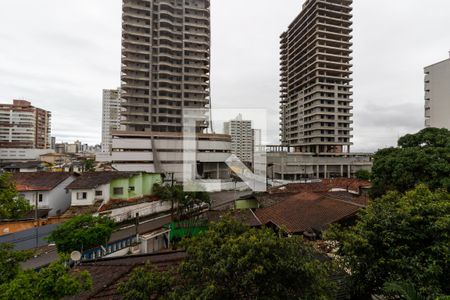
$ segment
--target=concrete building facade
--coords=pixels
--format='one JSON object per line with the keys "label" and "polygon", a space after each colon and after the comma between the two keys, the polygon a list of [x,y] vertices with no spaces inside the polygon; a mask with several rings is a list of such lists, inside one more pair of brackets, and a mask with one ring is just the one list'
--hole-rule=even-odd
{"label": "concrete building facade", "polygon": [[0,148],[27,149],[50,149],[51,145],[51,113],[45,110],[32,106],[30,102],[23,100],[13,100],[13,104],[0,104]]}
{"label": "concrete building facade", "polygon": [[446,128],[450,130],[450,59],[448,59],[432,65],[425,68],[425,127]]}
{"label": "concrete building facade", "polygon": [[[155,132],[182,132],[182,112],[184,108],[209,108],[210,98],[210,0],[192,0],[188,1],[180,0],[123,0],[122,31],[122,96],[122,125],[126,131]],[[209,126],[205,123],[199,125],[199,131]]]}
{"label": "concrete building facade", "polygon": [[274,180],[291,181],[297,181],[318,179],[341,178],[339,177],[350,178],[354,177],[357,171],[362,170],[371,171],[373,162],[371,156],[365,153],[339,154],[335,154],[327,156],[315,156],[308,154],[292,152],[269,152],[267,155],[268,168],[267,173],[269,178]]}
{"label": "concrete building facade", "polygon": [[112,145],[112,132],[115,131],[120,130],[121,106],[120,89],[110,90],[112,89],[104,89],[103,92],[102,117],[102,145],[101,143],[102,152],[110,152]]}
{"label": "concrete building facade", "polygon": [[296,152],[313,153],[335,153],[350,152],[352,125],[352,80],[351,76],[352,16],[352,0],[307,0],[304,4],[301,13],[289,26],[288,30],[281,35],[281,98],[280,102],[281,122],[281,140],[283,144],[292,146]]}
{"label": "concrete building facade", "polygon": [[242,162],[247,163],[252,163],[253,159],[253,148],[254,144],[253,141],[254,139],[252,127],[252,122],[249,120],[243,120],[242,115],[240,114],[234,119],[224,123],[224,133],[231,136],[231,153],[237,156]]}
{"label": "concrete building facade", "polygon": [[[112,153],[97,155],[96,160],[100,162],[112,162],[112,166],[119,171],[143,171],[151,173],[163,173],[174,174],[174,179],[181,181],[183,178],[184,167],[183,160],[184,146],[182,133],[160,133],[130,132],[120,131],[113,133],[114,137],[112,145]],[[229,135],[197,133],[196,150],[197,173],[199,178],[220,179],[229,178],[229,173],[225,161],[231,154],[231,139]]]}

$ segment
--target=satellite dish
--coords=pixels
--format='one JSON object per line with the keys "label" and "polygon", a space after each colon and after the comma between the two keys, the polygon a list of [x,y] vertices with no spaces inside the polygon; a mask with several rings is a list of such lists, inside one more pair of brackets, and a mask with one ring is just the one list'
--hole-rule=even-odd
{"label": "satellite dish", "polygon": [[70,255],[71,260],[75,262],[79,262],[80,261],[82,256],[80,252],[78,251],[73,251]]}

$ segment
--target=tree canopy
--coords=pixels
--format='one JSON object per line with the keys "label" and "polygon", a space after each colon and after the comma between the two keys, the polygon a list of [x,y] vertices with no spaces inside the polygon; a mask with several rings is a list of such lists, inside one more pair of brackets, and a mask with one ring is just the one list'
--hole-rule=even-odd
{"label": "tree canopy", "polygon": [[161,299],[332,299],[333,287],[328,277],[330,266],[328,261],[319,259],[318,254],[299,237],[285,238],[279,236],[270,229],[251,229],[229,218],[225,219],[214,225],[206,232],[196,237],[186,240],[182,243],[187,252],[187,258],[176,271],[166,271],[162,273],[148,267],[135,270],[129,280],[123,284],[119,289],[126,299],[147,299],[154,297]]}
{"label": "tree canopy", "polygon": [[182,186],[174,185],[176,186],[156,185],[154,186],[153,193],[163,201],[172,203],[172,211],[174,214],[173,218],[180,220],[185,220],[189,219],[202,208],[205,204],[210,206],[210,198],[208,193],[200,191],[196,192],[185,192]]}
{"label": "tree canopy", "polygon": [[21,217],[26,213],[32,209],[32,207],[26,199],[22,197],[17,193],[15,184],[10,173],[0,173],[0,219],[17,219]]}
{"label": "tree canopy", "polygon": [[397,148],[388,148],[380,150],[375,154],[372,172],[372,196],[379,197],[385,194],[389,191],[394,191],[405,192],[413,188],[420,183],[424,183],[433,190],[443,188],[450,192],[450,131],[446,129],[427,128],[416,134],[407,135],[399,139]]}
{"label": "tree canopy", "polygon": [[440,294],[450,294],[450,195],[445,191],[432,192],[424,185],[420,185],[414,189],[404,194],[392,191],[380,199],[371,202],[366,210],[362,211],[355,226],[350,228],[343,228],[339,226],[335,226],[325,233],[326,238],[338,241],[338,254],[343,267],[351,271],[351,291],[354,296],[368,295],[375,293],[381,294],[384,284],[391,282],[406,282],[412,284],[421,296],[436,296]]}
{"label": "tree canopy", "polygon": [[20,263],[30,258],[32,254],[30,252],[22,251],[13,251],[13,244],[1,243],[0,246],[0,285],[9,281],[16,277],[20,270]]}
{"label": "tree canopy", "polygon": [[92,285],[92,281],[89,273],[85,271],[73,274],[69,273],[69,267],[65,265],[62,261],[58,261],[45,268],[38,272],[31,270],[25,271],[21,270],[12,280],[0,285],[0,299],[17,300],[34,300],[38,299],[47,300],[56,300],[68,296],[76,295],[83,291],[90,289]]}
{"label": "tree canopy", "polygon": [[59,226],[48,238],[49,241],[55,242],[58,252],[63,253],[69,253],[73,251],[78,251],[87,250],[107,243],[113,231],[115,225],[113,221],[108,218],[102,217],[96,217],[89,215],[82,215],[73,218]]}

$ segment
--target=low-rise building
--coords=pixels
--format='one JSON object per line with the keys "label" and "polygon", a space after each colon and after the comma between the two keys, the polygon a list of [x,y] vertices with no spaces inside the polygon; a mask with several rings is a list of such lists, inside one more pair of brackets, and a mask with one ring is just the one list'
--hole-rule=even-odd
{"label": "low-rise building", "polygon": [[27,162],[19,162],[10,164],[3,167],[3,170],[7,172],[14,173],[22,173],[37,172],[46,171],[48,166],[46,163],[39,161],[29,161]]}
{"label": "low-rise building", "polygon": [[54,150],[50,149],[32,149],[12,148],[0,148],[0,162],[17,162],[24,161],[39,160],[40,156],[43,155],[50,153],[54,153]]}
{"label": "low-rise building", "polygon": [[36,206],[36,202],[39,209],[49,209],[49,216],[55,216],[63,214],[70,206],[71,200],[69,192],[66,188],[76,179],[76,175],[71,173],[55,172],[35,172],[33,173],[13,173],[13,177],[18,193],[29,201],[32,206]]}
{"label": "low-rise building", "polygon": [[71,161],[69,156],[64,154],[58,153],[50,153],[46,154],[40,155],[40,161],[45,162],[52,165],[62,165]]}
{"label": "low-rise building", "polygon": [[[96,162],[111,162],[114,169],[121,171],[140,171],[158,173],[174,174],[174,178],[178,181],[183,180],[184,168],[184,156],[185,147],[182,133],[173,132],[134,132],[118,131],[113,133],[112,148],[112,153],[97,153],[96,158]],[[196,147],[195,156],[197,177],[209,179],[226,179],[230,177],[230,172],[225,162],[231,156],[231,139],[230,135],[197,133],[195,145]]]}
{"label": "low-rise building", "polygon": [[98,202],[105,204],[112,200],[117,200],[128,201],[142,198],[152,195],[154,184],[162,184],[162,178],[160,174],[140,172],[89,172],[83,174],[67,187],[70,191],[72,202],[72,206],[90,206]]}
{"label": "low-rise building", "polygon": [[272,226],[284,231],[289,234],[299,235],[303,235],[309,238],[315,238],[320,237],[321,233],[331,224],[349,222],[353,221],[358,211],[366,206],[368,198],[345,190],[340,190],[332,189],[327,192],[322,192],[304,191],[279,197],[279,201],[267,207],[256,209],[255,214],[262,224],[268,226]]}
{"label": "low-rise building", "polygon": [[339,153],[317,155],[310,153],[304,153],[283,151],[281,146],[279,151],[272,151],[267,154],[267,160],[268,166],[267,173],[269,178],[274,180],[289,181],[297,181],[313,179],[320,179],[337,178],[341,177],[350,178],[354,177],[355,173],[360,170],[364,170],[371,171],[373,163],[372,154],[362,153]]}

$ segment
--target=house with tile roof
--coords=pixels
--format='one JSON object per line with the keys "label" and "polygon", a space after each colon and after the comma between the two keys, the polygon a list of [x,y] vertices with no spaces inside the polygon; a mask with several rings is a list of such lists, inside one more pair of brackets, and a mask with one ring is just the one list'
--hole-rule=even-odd
{"label": "house with tile roof", "polygon": [[57,172],[59,173],[47,172],[27,172],[23,173],[13,173],[12,177],[16,185],[16,189],[19,194],[29,201],[31,205],[35,207],[37,202],[38,209],[48,209],[49,213],[48,216],[58,216],[64,213],[71,206],[71,196],[66,188],[70,184],[77,178],[77,175],[71,173]]}
{"label": "house with tile roof", "polygon": [[72,206],[78,207],[81,206],[91,206],[99,202],[104,205],[112,200],[123,201],[129,201],[141,199],[152,195],[154,185],[163,183],[161,174],[141,172],[106,172],[89,172],[81,174],[77,179],[68,186],[70,193]]}
{"label": "house with tile roof", "polygon": [[303,235],[310,238],[316,238],[331,224],[340,223],[353,220],[359,210],[363,209],[365,205],[359,196],[350,193],[336,192],[308,192],[298,193],[288,196],[284,199],[270,206],[256,210],[255,213],[257,217],[263,225],[272,226],[284,230],[288,234],[299,235]]}

